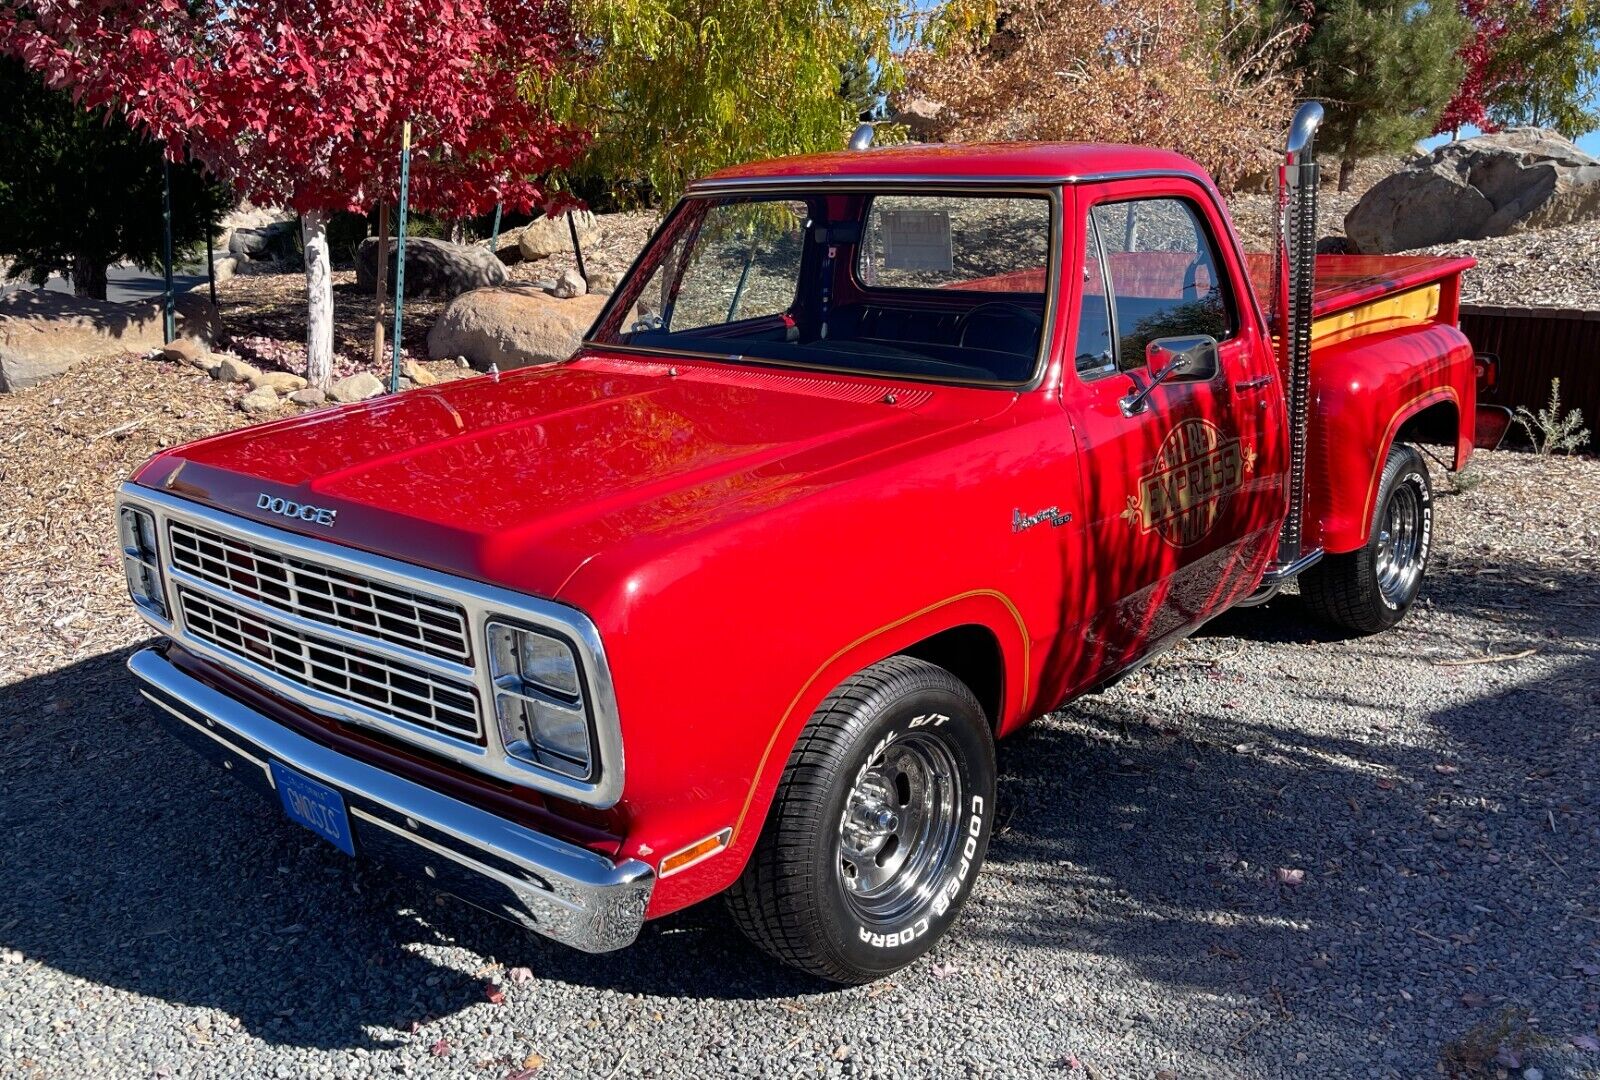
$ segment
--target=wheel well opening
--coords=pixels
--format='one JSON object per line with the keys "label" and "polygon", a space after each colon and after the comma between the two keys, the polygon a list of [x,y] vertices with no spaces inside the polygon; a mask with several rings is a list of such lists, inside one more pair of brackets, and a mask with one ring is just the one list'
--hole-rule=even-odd
{"label": "wheel well opening", "polygon": [[1395,436],[1395,443],[1421,443],[1455,448],[1459,432],[1459,414],[1456,404],[1450,401],[1440,401],[1423,409],[1403,422]]}
{"label": "wheel well opening", "polygon": [[998,640],[991,630],[981,625],[971,624],[952,628],[934,635],[903,650],[904,654],[935,664],[949,671],[968,686],[984,709],[991,725],[997,725],[1003,702],[1003,657]]}

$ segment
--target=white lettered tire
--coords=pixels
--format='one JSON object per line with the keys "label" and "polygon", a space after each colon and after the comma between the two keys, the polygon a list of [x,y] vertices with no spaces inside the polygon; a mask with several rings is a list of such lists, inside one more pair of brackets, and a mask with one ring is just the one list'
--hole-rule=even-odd
{"label": "white lettered tire", "polygon": [[996,773],[992,732],[981,706],[967,686],[943,668],[910,657],[891,657],[851,677],[822,703],[803,731],[789,759],[762,834],[746,868],[726,899],[734,919],[755,944],[787,964],[830,981],[859,984],[893,973],[927,952],[951,926],[969,895],[984,859],[994,822]]}
{"label": "white lettered tire", "polygon": [[1418,596],[1432,549],[1434,521],[1432,488],[1425,460],[1413,447],[1398,444],[1390,449],[1380,478],[1367,544],[1354,552],[1327,556],[1299,577],[1300,592],[1310,610],[1320,618],[1355,633],[1372,634],[1392,627],[1402,619]]}

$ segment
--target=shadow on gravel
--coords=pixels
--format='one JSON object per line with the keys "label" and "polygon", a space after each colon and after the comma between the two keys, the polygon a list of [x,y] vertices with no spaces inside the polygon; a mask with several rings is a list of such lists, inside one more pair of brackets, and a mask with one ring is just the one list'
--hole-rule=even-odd
{"label": "shadow on gravel", "polygon": [[611,956],[589,956],[555,945],[375,867],[350,860],[284,818],[280,811],[177,744],[151,717],[124,665],[131,649],[96,657],[0,691],[0,945],[69,976],[182,1004],[217,1008],[237,1018],[243,1029],[274,1043],[321,1048],[379,1048],[395,1044],[395,1031],[484,1002],[484,977],[433,962],[410,948],[417,943],[456,945],[569,983],[672,996],[760,998],[817,992],[824,987],[759,958],[713,903],[649,925],[636,946]]}
{"label": "shadow on gravel", "polygon": [[[1536,1011],[1558,1058],[1570,1033],[1593,1032],[1600,1009],[1600,981],[1573,974],[1600,968],[1600,756],[1600,574],[1503,564],[1493,572],[1442,567],[1427,588],[1431,612],[1455,619],[1410,621],[1389,635],[1344,645],[1341,685],[1320,685],[1304,663],[1280,651],[1254,673],[1214,660],[1222,641],[1149,670],[1113,694],[1083,698],[1000,747],[1002,831],[992,845],[986,870],[1014,887],[990,890],[971,928],[1004,949],[1054,947],[1069,965],[1128,964],[1155,985],[1190,988],[1237,1004],[1242,1034],[1229,1052],[1271,1074],[1287,1067],[1272,1051],[1253,1058],[1250,1044],[1281,1047],[1274,1029],[1318,1030],[1316,1072],[1326,1075],[1430,1074],[1443,1044],[1511,1007]],[[1314,647],[1337,636],[1306,620],[1297,597],[1290,596],[1213,622],[1209,636]],[[1384,688],[1397,678],[1387,656],[1428,664],[1440,704],[1403,723]],[[1511,657],[1536,648],[1543,676],[1509,661],[1462,663],[1486,656]],[[1145,1018],[1169,1039],[1184,1017],[1163,1017],[1156,1001]],[[1193,700],[1193,710],[1174,718],[1170,706]],[[1263,720],[1265,702],[1285,719]]]}
{"label": "shadow on gravel", "polygon": [[[1535,1005],[1551,1024],[1571,1026],[1595,997],[1584,980],[1561,977],[1600,921],[1594,861],[1586,855],[1600,771],[1557,772],[1594,759],[1587,746],[1600,684],[1600,610],[1489,596],[1447,568],[1429,590],[1436,609],[1494,610],[1507,639],[1534,640],[1563,665],[1542,682],[1496,667],[1496,683],[1427,715],[1443,751],[1404,740],[1383,709],[1266,667],[1245,675],[1205,663],[1153,670],[1111,695],[1084,699],[1001,747],[1003,825],[958,940],[1050,948],[1111,978],[1107,960],[1133,967],[1155,985],[1198,988],[1237,1002],[1243,1026],[1310,1014],[1345,1056],[1317,1062],[1324,1074],[1363,1074],[1388,1048],[1463,1030],[1502,1003]],[[413,1025],[484,1001],[478,956],[530,967],[540,978],[674,998],[755,999],[826,992],[751,950],[712,902],[649,926],[633,948],[601,958],[572,952],[345,858],[167,738],[139,699],[119,651],[7,687],[0,698],[0,944],[67,976],[183,1004],[219,1008],[267,1042],[327,1049],[387,1047]],[[1475,644],[1415,630],[1351,649],[1342,659],[1380,672],[1384,650],[1463,654]],[[1246,720],[1227,695],[1269,694],[1286,715],[1341,709],[1336,728]],[[1174,722],[1144,708],[1158,694],[1184,702],[1188,685],[1213,687],[1204,706]],[[1297,601],[1238,616],[1278,625],[1271,640],[1296,642]],[[418,953],[418,943],[464,947],[461,971]],[[1457,1005],[1463,993],[1484,995],[1482,1015]],[[1584,840],[1561,851],[1549,823]],[[1278,868],[1306,871],[1301,885],[1279,883]],[[1406,1062],[1434,1060],[1415,1045]]]}

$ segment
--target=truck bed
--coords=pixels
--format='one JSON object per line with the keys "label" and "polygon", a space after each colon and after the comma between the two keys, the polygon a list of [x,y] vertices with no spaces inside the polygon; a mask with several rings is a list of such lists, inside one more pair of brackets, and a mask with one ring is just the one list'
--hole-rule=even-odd
{"label": "truck bed", "polygon": [[[1476,264],[1471,257],[1339,255],[1319,255],[1316,260],[1316,281],[1313,296],[1313,343],[1321,344],[1408,324],[1436,320],[1456,322],[1460,275]],[[1253,252],[1246,257],[1252,283],[1265,306],[1272,295],[1272,255]]]}

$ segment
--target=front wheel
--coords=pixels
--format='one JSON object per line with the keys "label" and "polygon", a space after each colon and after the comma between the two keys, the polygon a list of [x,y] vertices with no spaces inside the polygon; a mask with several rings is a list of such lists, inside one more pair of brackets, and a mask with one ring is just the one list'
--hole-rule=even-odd
{"label": "front wheel", "polygon": [[1300,576],[1300,592],[1313,612],[1325,620],[1358,633],[1371,634],[1397,624],[1418,596],[1431,548],[1433,517],[1433,497],[1427,467],[1420,454],[1409,446],[1395,445],[1390,451],[1381,477],[1367,544],[1355,552],[1328,556]]}
{"label": "front wheel", "polygon": [[816,976],[842,983],[863,983],[900,969],[928,951],[953,922],[969,894],[984,857],[993,825],[996,771],[992,736],[982,708],[966,685],[942,668],[910,657],[893,657],[873,665],[846,681],[826,699],[808,723],[790,757],[767,822],[746,869],[726,898],[735,921],[757,946],[784,962]]}

